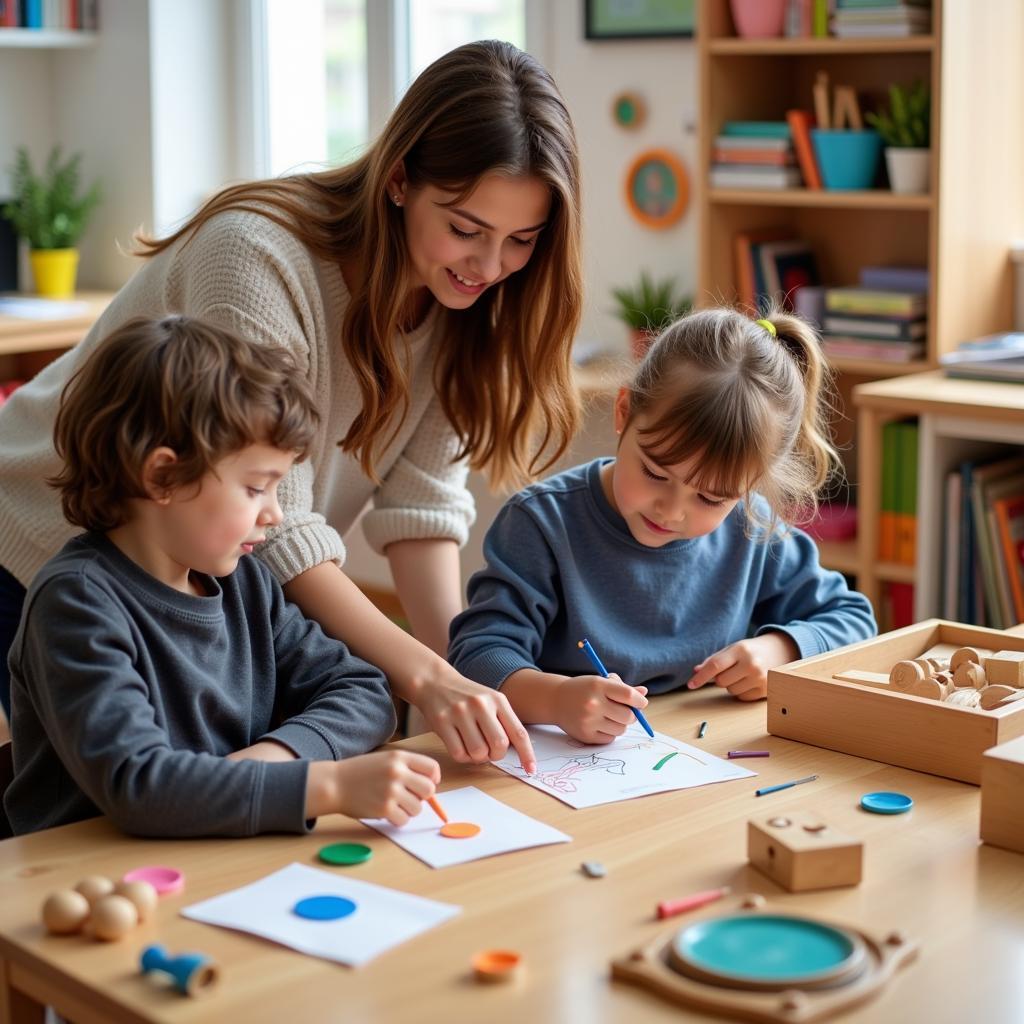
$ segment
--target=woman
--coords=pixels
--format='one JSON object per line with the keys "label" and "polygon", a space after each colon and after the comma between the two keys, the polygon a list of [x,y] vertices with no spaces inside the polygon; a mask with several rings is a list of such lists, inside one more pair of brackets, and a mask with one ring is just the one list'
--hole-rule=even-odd
{"label": "woman", "polygon": [[[72,533],[43,480],[58,469],[50,435],[61,389],[82,360],[105,335],[131,317],[179,312],[225,324],[258,343],[287,346],[308,374],[324,423],[310,459],[294,469],[279,490],[285,518],[258,551],[305,613],[386,672],[395,693],[418,707],[458,761],[500,758],[510,743],[531,763],[529,738],[502,695],[460,676],[443,660],[449,623],[461,607],[457,549],[473,520],[473,502],[465,486],[467,466],[486,471],[495,485],[519,483],[541,471],[564,451],[577,427],[578,411],[570,376],[570,349],[581,311],[579,168],[572,122],[551,77],[534,59],[507,43],[491,41],[463,45],[435,62],[415,80],[366,156],[340,169],[234,186],[214,197],[179,231],[162,240],[142,239],[143,268],[125,286],[83,342],[46,369],[0,410],[0,607],[17,607],[32,576]],[[381,615],[341,571],[345,552],[341,538],[370,499],[374,505],[363,521],[368,541],[389,558],[397,591],[420,644]]]}

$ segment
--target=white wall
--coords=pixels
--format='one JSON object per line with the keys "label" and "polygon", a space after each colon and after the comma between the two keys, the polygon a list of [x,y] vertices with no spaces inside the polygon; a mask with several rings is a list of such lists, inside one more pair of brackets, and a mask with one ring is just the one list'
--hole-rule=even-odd
{"label": "white wall", "polygon": [[189,214],[207,195],[241,173],[235,111],[237,95],[233,60],[236,5],[224,0],[103,0],[100,30],[94,47],[58,51],[0,49],[0,196],[8,189],[7,171],[18,144],[27,144],[38,163],[58,141],[66,153],[82,152],[83,183],[100,180],[104,197],[82,239],[79,283],[82,288],[117,288],[131,276],[136,262],[122,254],[138,227],[160,234]]}
{"label": "white wall", "polygon": [[[593,42],[584,39],[582,2],[550,3],[546,62],[564,95],[575,122],[581,153],[584,183],[585,247],[587,302],[581,337],[627,346],[628,331],[612,314],[611,287],[635,283],[642,268],[662,277],[674,273],[681,287],[691,295],[696,288],[697,236],[695,203],[675,226],[660,231],[647,228],[633,219],[625,203],[625,174],[635,156],[649,147],[675,150],[692,175],[696,157],[697,77],[696,47],[692,39]],[[640,128],[628,131],[615,125],[611,113],[613,98],[626,89],[640,93],[646,99],[648,118]]]}

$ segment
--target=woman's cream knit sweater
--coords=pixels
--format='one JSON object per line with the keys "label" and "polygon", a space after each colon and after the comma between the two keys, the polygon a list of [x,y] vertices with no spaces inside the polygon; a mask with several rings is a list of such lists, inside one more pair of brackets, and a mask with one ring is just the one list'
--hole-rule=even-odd
{"label": "woman's cream knit sweater", "polygon": [[410,411],[393,443],[379,455],[376,467],[382,482],[379,488],[362,473],[358,461],[336,447],[361,406],[360,392],[339,343],[348,294],[338,267],[318,259],[287,230],[254,212],[231,211],[212,218],[190,239],[146,261],[81,342],[16,392],[0,409],[0,564],[27,586],[34,574],[77,531],[63,520],[58,494],[44,482],[59,469],[52,441],[53,424],[64,384],[101,340],[129,318],[180,313],[222,324],[257,343],[288,347],[311,383],[322,420],[310,458],[294,467],[278,489],[285,520],[257,551],[282,583],[326,560],[345,561],[344,535],[370,498],[374,505],[361,522],[368,541],[379,552],[389,543],[406,539],[449,538],[464,544],[475,513],[463,463],[453,462],[458,442],[439,404],[432,382],[437,316],[432,315],[409,337],[411,397]]}

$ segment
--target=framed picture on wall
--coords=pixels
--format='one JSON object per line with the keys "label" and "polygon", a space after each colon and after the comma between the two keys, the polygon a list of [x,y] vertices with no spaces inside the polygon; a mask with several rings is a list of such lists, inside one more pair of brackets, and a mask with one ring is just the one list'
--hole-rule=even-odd
{"label": "framed picture on wall", "polygon": [[659,230],[667,228],[679,221],[686,209],[689,197],[689,179],[684,164],[675,154],[663,149],[652,149],[641,153],[636,157],[627,172],[625,184],[625,194],[627,205],[634,218],[647,227]]}
{"label": "framed picture on wall", "polygon": [[694,35],[695,17],[695,0],[584,0],[585,36],[589,40],[642,39],[669,37],[685,37]]}

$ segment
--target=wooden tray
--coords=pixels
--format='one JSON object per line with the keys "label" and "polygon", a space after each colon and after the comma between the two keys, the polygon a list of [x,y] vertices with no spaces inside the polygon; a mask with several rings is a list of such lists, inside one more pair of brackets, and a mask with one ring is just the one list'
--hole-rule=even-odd
{"label": "wooden tray", "polygon": [[917,658],[939,646],[979,646],[996,650],[1024,651],[1024,637],[1007,632],[933,619],[822,655],[801,660],[768,673],[768,733],[802,742],[906,768],[980,785],[983,751],[1024,734],[1024,700],[992,711],[959,707],[919,697],[835,680],[833,674],[850,669],[887,673],[897,661]]}

